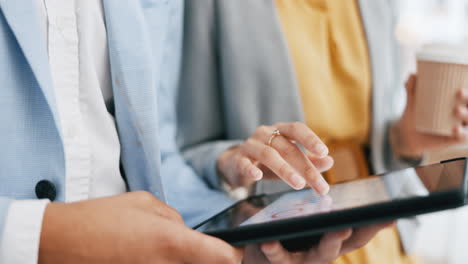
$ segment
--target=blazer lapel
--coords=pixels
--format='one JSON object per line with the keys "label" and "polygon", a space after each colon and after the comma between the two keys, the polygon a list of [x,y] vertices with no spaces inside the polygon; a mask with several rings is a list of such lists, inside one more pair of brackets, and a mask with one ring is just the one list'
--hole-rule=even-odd
{"label": "blazer lapel", "polygon": [[[33,0],[24,0],[20,1],[14,0],[0,0],[0,6],[5,17],[21,48],[44,95],[53,115],[56,124],[59,123],[58,114],[56,110],[56,105],[49,65],[46,41],[44,35],[40,29],[40,21],[37,10],[37,3]],[[60,134],[60,127],[58,124],[57,128]]]}
{"label": "blazer lapel", "polygon": [[156,195],[159,199],[164,200],[164,196],[160,176],[159,178],[160,158],[158,135],[158,119],[157,88],[159,84],[156,75],[159,70],[155,67],[154,48],[147,30],[148,25],[139,1],[131,0],[103,0],[107,30],[116,116],[122,148],[122,161],[130,189],[135,190],[147,190]]}

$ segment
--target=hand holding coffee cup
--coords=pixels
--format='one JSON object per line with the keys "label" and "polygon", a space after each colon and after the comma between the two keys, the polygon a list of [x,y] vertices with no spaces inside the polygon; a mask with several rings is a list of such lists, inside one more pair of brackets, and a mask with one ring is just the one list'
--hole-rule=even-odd
{"label": "hand holding coffee cup", "polygon": [[402,118],[392,127],[391,134],[393,150],[400,156],[420,158],[427,152],[468,142],[468,131],[464,130],[468,122],[468,52],[465,48],[443,45],[432,45],[424,48],[418,55],[418,74],[411,76],[406,84],[407,94],[407,104]]}
{"label": "hand holding coffee cup", "polygon": [[456,132],[468,124],[466,104],[464,100],[468,95],[463,89],[467,84],[468,80],[468,50],[462,47],[445,45],[433,45],[423,48],[418,55],[418,79],[416,91],[416,127],[419,132],[450,137],[461,131]]}

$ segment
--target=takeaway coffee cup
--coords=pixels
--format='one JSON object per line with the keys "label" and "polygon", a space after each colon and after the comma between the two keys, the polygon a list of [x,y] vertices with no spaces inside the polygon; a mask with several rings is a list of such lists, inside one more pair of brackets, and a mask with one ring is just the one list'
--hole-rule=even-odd
{"label": "takeaway coffee cup", "polygon": [[453,136],[453,128],[458,122],[454,115],[454,111],[455,107],[458,102],[457,96],[457,92],[464,87],[468,87],[468,49],[462,46],[444,45],[430,45],[424,47],[417,55],[418,80],[417,82],[415,103],[416,111],[416,129],[420,132],[445,136]]}

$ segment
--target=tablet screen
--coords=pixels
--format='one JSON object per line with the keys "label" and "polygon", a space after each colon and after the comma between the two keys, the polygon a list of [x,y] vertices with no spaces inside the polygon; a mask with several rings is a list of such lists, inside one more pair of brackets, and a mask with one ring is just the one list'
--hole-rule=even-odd
{"label": "tablet screen", "polygon": [[464,188],[465,160],[456,161],[416,168],[411,168],[386,174],[373,176],[357,181],[333,185],[328,195],[320,195],[309,189],[250,198],[197,227],[198,230],[207,232],[222,229],[281,220],[291,218],[309,216],[334,211],[350,209],[394,200],[412,198],[420,196],[427,196],[432,193]]}

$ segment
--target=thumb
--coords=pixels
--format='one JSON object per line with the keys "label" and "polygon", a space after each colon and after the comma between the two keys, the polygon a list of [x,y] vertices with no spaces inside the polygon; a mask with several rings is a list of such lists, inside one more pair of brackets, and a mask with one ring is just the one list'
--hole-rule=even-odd
{"label": "thumb", "polygon": [[408,79],[405,85],[407,94],[407,105],[414,103],[415,94],[416,92],[417,76],[414,74],[412,74]]}
{"label": "thumb", "polygon": [[242,249],[235,248],[220,239],[203,234],[196,231],[190,230],[184,237],[186,243],[181,252],[184,263],[216,263],[237,264],[242,261],[243,253]]}

